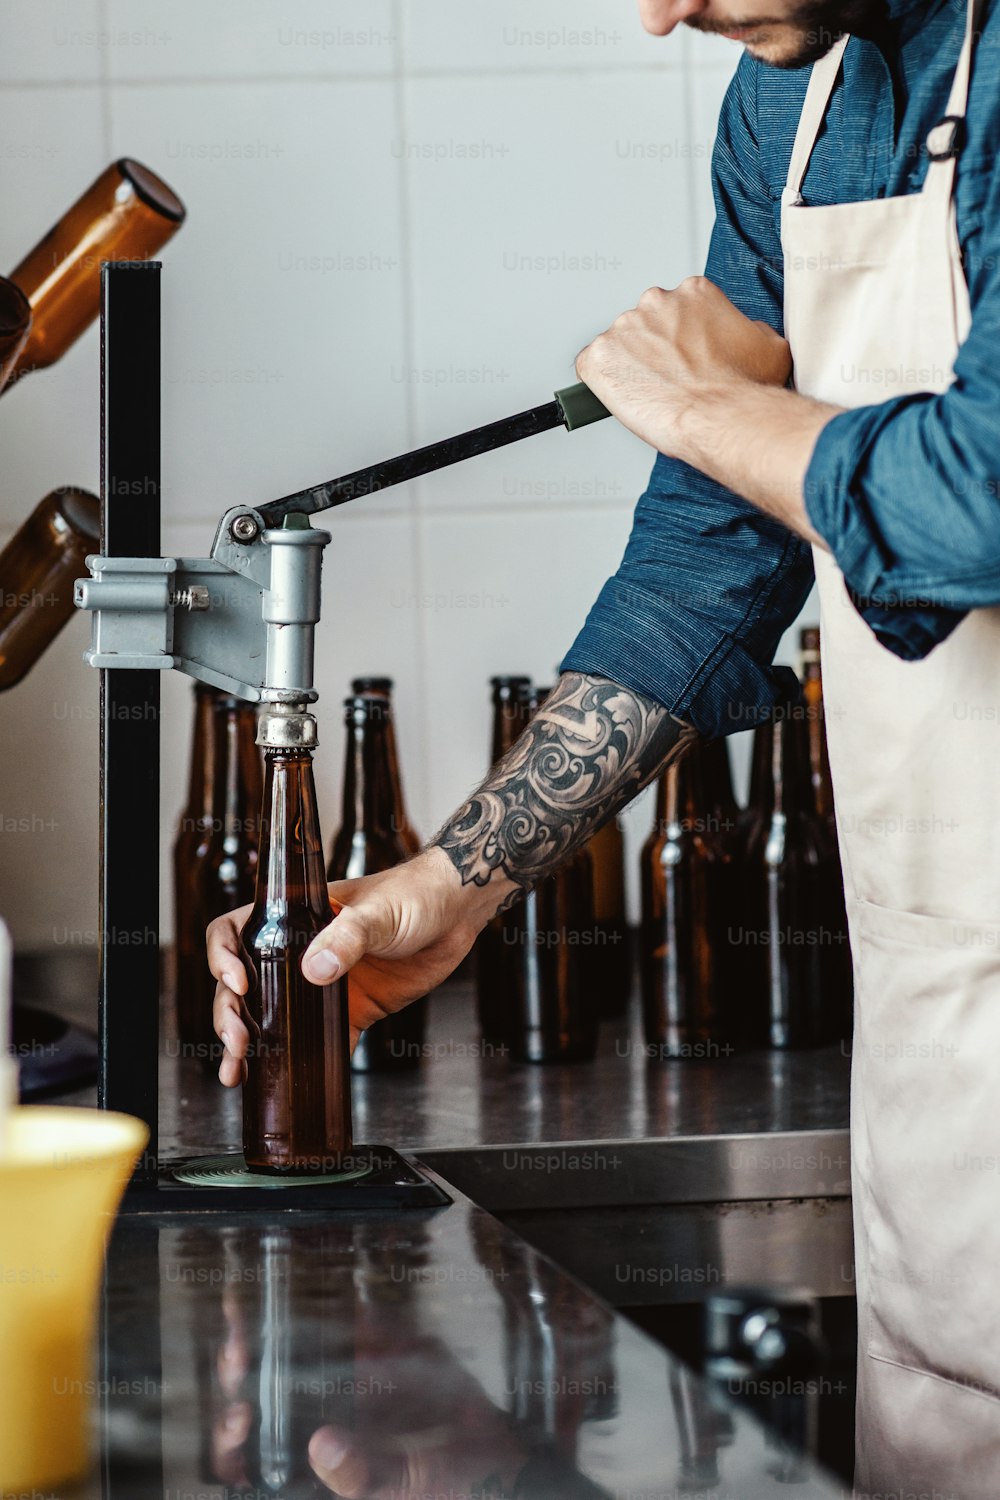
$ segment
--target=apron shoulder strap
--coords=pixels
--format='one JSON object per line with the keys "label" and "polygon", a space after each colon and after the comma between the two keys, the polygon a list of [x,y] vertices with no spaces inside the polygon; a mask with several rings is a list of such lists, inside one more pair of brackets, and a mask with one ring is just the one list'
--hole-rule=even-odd
{"label": "apron shoulder strap", "polygon": [[972,60],[983,5],[982,0],[967,0],[967,14],[965,34],[944,116],[931,130],[926,141],[926,148],[931,158],[923,189],[924,192],[950,197],[953,191],[957,160],[962,147],[971,81]]}
{"label": "apron shoulder strap", "polygon": [[844,34],[827,54],[813,65],[792,151],[785,191],[783,196],[786,203],[801,204],[801,186],[840,71],[843,57],[850,37]]}

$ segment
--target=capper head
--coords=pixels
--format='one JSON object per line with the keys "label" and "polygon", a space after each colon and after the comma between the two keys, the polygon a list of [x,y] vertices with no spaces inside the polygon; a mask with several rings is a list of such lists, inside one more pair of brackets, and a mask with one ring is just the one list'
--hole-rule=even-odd
{"label": "capper head", "polygon": [[307,709],[305,703],[269,703],[259,714],[257,727],[256,744],[265,749],[314,750],[318,745],[317,720]]}

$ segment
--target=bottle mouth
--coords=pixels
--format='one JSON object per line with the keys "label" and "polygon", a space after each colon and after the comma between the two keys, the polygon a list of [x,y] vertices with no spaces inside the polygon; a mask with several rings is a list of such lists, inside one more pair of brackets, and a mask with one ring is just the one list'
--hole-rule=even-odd
{"label": "bottle mouth", "polygon": [[155,211],[172,221],[179,223],[185,219],[186,211],[183,203],[166,183],[148,168],[133,159],[123,158],[117,162],[118,169],[131,184],[140,200]]}
{"label": "bottle mouth", "polygon": [[29,331],[31,320],[31,309],[28,299],[17,285],[6,277],[0,277],[0,334],[7,336]]}
{"label": "bottle mouth", "polygon": [[269,705],[267,709],[259,714],[257,727],[256,744],[265,749],[312,750],[318,746],[318,728],[316,718],[307,711],[304,704]]}

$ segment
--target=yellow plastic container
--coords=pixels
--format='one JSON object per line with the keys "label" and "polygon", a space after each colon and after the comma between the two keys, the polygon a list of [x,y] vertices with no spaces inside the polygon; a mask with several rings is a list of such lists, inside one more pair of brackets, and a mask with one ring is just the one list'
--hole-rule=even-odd
{"label": "yellow plastic container", "polygon": [[0,1161],[0,1494],[50,1490],[83,1477],[88,1469],[88,1410],[96,1383],[93,1367],[95,1321],[105,1245],[121,1195],[149,1135],[145,1123],[126,1115],[87,1109],[31,1106],[10,1111]]}

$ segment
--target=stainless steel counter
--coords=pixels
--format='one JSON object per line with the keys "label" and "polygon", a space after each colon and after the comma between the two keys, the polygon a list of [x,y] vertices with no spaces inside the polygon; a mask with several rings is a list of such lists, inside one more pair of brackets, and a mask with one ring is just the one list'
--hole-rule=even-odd
{"label": "stainless steel counter", "polygon": [[[355,1079],[357,1138],[391,1141],[440,1171],[453,1202],[434,1212],[280,1213],[268,1204],[251,1216],[129,1216],[114,1229],[106,1286],[100,1441],[105,1477],[80,1491],[85,1498],[313,1494],[306,1455],[312,1432],[328,1426],[351,1434],[356,1494],[462,1496],[510,1493],[519,1473],[522,1495],[667,1500],[692,1491],[755,1500],[792,1481],[802,1496],[832,1496],[842,1491],[702,1383],[562,1269],[587,1249],[589,1280],[619,1302],[670,1301],[672,1284],[699,1267],[702,1284],[749,1278],[767,1244],[769,1280],[796,1281],[802,1258],[788,1250],[808,1218],[834,1251],[820,1278],[843,1281],[846,1174],[847,1059],[836,1052],[663,1065],[646,1061],[631,1030],[606,1029],[596,1063],[539,1070],[482,1054],[475,1041],[471,991],[459,983],[434,999],[427,1057],[418,1074]],[[161,1145],[165,1156],[225,1149],[239,1139],[239,1099],[205,1075],[167,1039],[163,1043]],[[84,1019],[64,973],[32,980],[35,997]],[[469,1200],[502,1210],[505,1224]],[[524,1238],[551,1249],[555,1265]]]}

